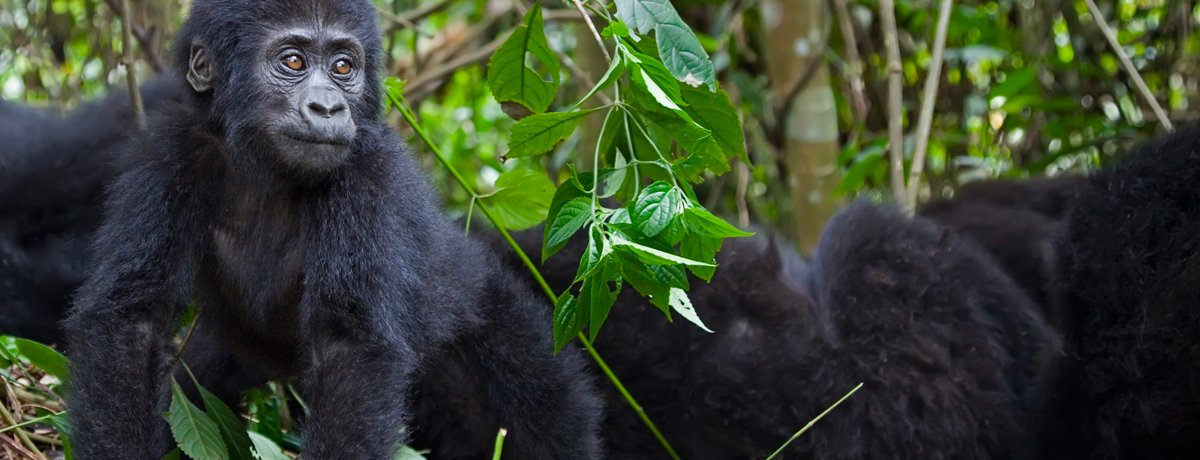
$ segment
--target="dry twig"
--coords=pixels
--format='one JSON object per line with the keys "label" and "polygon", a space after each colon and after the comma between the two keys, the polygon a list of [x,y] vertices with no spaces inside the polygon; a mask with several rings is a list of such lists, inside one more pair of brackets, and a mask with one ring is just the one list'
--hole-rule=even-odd
{"label": "dry twig", "polygon": [[904,202],[906,195],[903,173],[903,143],[902,120],[903,115],[902,84],[902,71],[893,0],[879,0],[882,30],[887,56],[888,88],[888,124],[890,155],[890,167],[891,187],[894,199],[903,209],[908,206]]}
{"label": "dry twig", "polygon": [[1114,52],[1118,57],[1123,67],[1129,74],[1135,85],[1168,132],[1173,132],[1174,128],[1166,113],[1144,81],[1140,74],[1119,42],[1094,0],[1085,0],[1091,13],[1103,34],[1106,38]]}
{"label": "dry twig", "polygon": [[920,179],[924,166],[933,115],[940,78],[949,20],[953,5],[953,0],[941,0],[939,16],[929,72],[925,83],[922,104],[917,127],[914,154],[911,167],[911,171],[906,191],[905,210],[911,215],[915,210]]}

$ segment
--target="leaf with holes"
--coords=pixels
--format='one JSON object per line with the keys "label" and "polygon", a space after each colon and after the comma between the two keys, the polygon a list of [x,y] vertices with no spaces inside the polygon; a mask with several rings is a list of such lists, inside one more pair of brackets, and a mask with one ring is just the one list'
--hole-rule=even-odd
{"label": "leaf with holes", "polygon": [[690,28],[683,21],[669,0],[616,0],[618,18],[630,28],[644,35],[655,30],[658,49],[663,63],[675,78],[692,86],[708,85],[710,91],[716,91],[714,68],[699,40]]}
{"label": "leaf with holes", "polygon": [[229,460],[229,453],[227,447],[221,437],[218,426],[202,411],[189,401],[177,382],[172,378],[172,397],[168,411],[164,416],[179,447],[183,453],[195,459],[212,460]]}
{"label": "leaf with holes", "polygon": [[[542,113],[548,108],[559,88],[559,74],[561,70],[558,58],[549,46],[543,30],[543,22],[540,1],[528,10],[523,20],[523,25],[517,27],[489,59],[487,84],[497,102],[513,101],[519,103],[535,113]],[[544,67],[546,72],[550,74],[551,81],[545,81],[540,74],[525,63],[527,55],[532,55],[534,59]]]}
{"label": "leaf with holes", "polygon": [[282,450],[275,442],[264,436],[258,433],[250,432],[249,438],[253,445],[253,450],[256,458],[260,460],[288,460],[288,457],[284,454]]}
{"label": "leaf with holes", "polygon": [[669,303],[673,310],[678,313],[686,319],[707,332],[714,332],[707,327],[699,317],[685,291],[678,288],[671,288]]}
{"label": "leaf with holes", "polygon": [[600,109],[593,109],[571,112],[559,112],[534,115],[522,119],[512,128],[510,140],[508,144],[509,152],[504,156],[508,158],[517,158],[533,156],[543,154],[549,151],[557,144],[568,137],[582,121],[586,117]]}

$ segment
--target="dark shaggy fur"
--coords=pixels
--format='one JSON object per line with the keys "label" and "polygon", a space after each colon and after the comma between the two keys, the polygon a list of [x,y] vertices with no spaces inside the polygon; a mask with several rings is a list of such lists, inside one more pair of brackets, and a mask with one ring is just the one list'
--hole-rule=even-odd
{"label": "dark shaggy fur", "polygon": [[1057,246],[1062,257],[1061,282],[1063,320],[1058,324],[1064,336],[1066,359],[1050,395],[1042,426],[1045,458],[1165,459],[1194,458],[1200,450],[1200,270],[1200,131],[1195,128],[1144,144],[1114,167],[1092,177],[1073,203],[1067,217],[1067,229]]}
{"label": "dark shaggy fur", "polygon": [[[576,348],[553,357],[549,305],[510,279],[484,249],[447,224],[417,162],[384,122],[378,68],[382,47],[373,4],[368,1],[267,1],[197,0],[174,43],[177,81],[190,70],[189,51],[197,42],[206,45],[211,91],[202,90],[191,77],[182,103],[167,108],[150,121],[148,133],[129,146],[108,195],[103,223],[95,239],[96,265],[66,323],[73,367],[71,406],[74,450],[81,459],[158,459],[169,450],[171,437],[161,416],[166,408],[174,347],[170,341],[188,301],[198,306],[200,323],[184,358],[207,388],[230,402],[242,388],[294,374],[310,409],[303,431],[305,459],[390,459],[408,423],[414,446],[434,448],[432,458],[480,458],[490,452],[496,430],[507,427],[506,459],[590,459],[599,456],[594,422],[600,409]],[[291,151],[266,144],[264,126],[280,114],[275,89],[263,87],[259,52],[264,40],[280,31],[302,30],[320,44],[328,32],[347,32],[362,45],[362,91],[346,96],[356,129],[345,161],[316,173],[283,162]]]}
{"label": "dark shaggy fur", "polygon": [[919,214],[939,222],[951,229],[973,239],[992,255],[1004,270],[1036,301],[1045,308],[1050,305],[1052,280],[1056,273],[1058,260],[1053,243],[1056,233],[1062,225],[1068,204],[1075,194],[1075,189],[1087,180],[1081,176],[1064,176],[1052,178],[1038,178],[1020,181],[1010,180],[993,180],[977,182],[966,185],[951,199],[937,199],[927,204]]}
{"label": "dark shaggy fur", "polygon": [[[1027,454],[1026,427],[1042,370],[1055,339],[1032,302],[974,243],[942,230],[930,220],[905,218],[893,210],[858,203],[841,212],[829,223],[812,263],[806,263],[789,247],[780,249],[763,237],[727,240],[711,284],[692,277],[690,296],[701,318],[716,332],[710,335],[685,322],[668,323],[661,312],[630,289],[624,290],[597,340],[597,348],[685,459],[763,459],[805,424],[860,382],[865,386],[795,442],[786,458],[839,459],[1017,459]],[[667,457],[617,393],[610,391],[604,433],[614,459],[658,459]],[[558,290],[569,285],[582,244],[575,240],[563,254],[552,257],[541,270]],[[535,231],[518,235],[534,254],[541,240]]]}
{"label": "dark shaggy fur", "polygon": [[[115,156],[133,129],[133,112],[126,92],[118,92],[100,101],[89,103],[63,117],[11,103],[0,102],[0,306],[0,334],[14,334],[47,343],[58,343],[61,336],[58,323],[69,305],[68,295],[84,279],[88,241],[100,222],[103,184],[115,174]],[[178,99],[180,93],[174,81],[157,77],[141,87],[149,111],[157,110]]]}

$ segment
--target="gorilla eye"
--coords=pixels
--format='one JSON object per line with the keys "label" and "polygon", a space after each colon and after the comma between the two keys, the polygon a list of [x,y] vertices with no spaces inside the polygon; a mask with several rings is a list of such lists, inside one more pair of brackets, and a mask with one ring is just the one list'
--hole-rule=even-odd
{"label": "gorilla eye", "polygon": [[334,64],[333,68],[333,72],[338,75],[346,75],[350,73],[352,69],[350,62],[344,59],[338,59]]}
{"label": "gorilla eye", "polygon": [[298,55],[289,55],[283,58],[282,63],[288,68],[294,71],[299,71],[304,69],[305,65],[304,60]]}

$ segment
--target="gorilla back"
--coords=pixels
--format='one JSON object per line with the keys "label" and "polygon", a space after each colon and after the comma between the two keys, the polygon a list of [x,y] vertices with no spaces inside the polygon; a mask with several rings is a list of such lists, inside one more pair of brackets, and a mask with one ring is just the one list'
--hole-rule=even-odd
{"label": "gorilla back", "polygon": [[1066,355],[1043,419],[1045,458],[1086,459],[1106,458],[1139,459],[1194,458],[1200,447],[1200,362],[1197,358],[1200,335],[1200,185],[1200,130],[1194,127],[1142,145],[1115,166],[1092,177],[1073,202],[1067,216],[1067,229],[1056,245],[1061,257],[1061,323]]}
{"label": "gorilla back", "polygon": [[[384,122],[379,67],[381,42],[371,1],[266,1],[196,0],[175,42],[176,75],[187,85],[183,103],[163,111],[125,153],[121,174],[110,187],[105,216],[95,241],[96,268],[81,289],[67,324],[74,368],[71,407],[77,456],[92,459],[158,459],[170,449],[170,436],[161,416],[168,398],[166,379],[173,370],[171,339],[188,300],[196,303],[200,322],[184,357],[206,387],[231,402],[242,388],[295,374],[310,409],[302,435],[307,459],[390,459],[401,440],[413,388],[428,389],[437,378],[426,370],[458,371],[456,385],[437,386],[443,414],[470,420],[421,419],[411,430],[417,443],[434,447],[433,458],[478,458],[490,451],[491,439],[501,426],[509,430],[506,458],[586,459],[598,456],[594,417],[599,407],[581,373],[578,349],[553,357],[549,308],[509,281],[489,255],[448,226],[415,161]],[[422,414],[427,404],[425,391],[415,395]]]}

